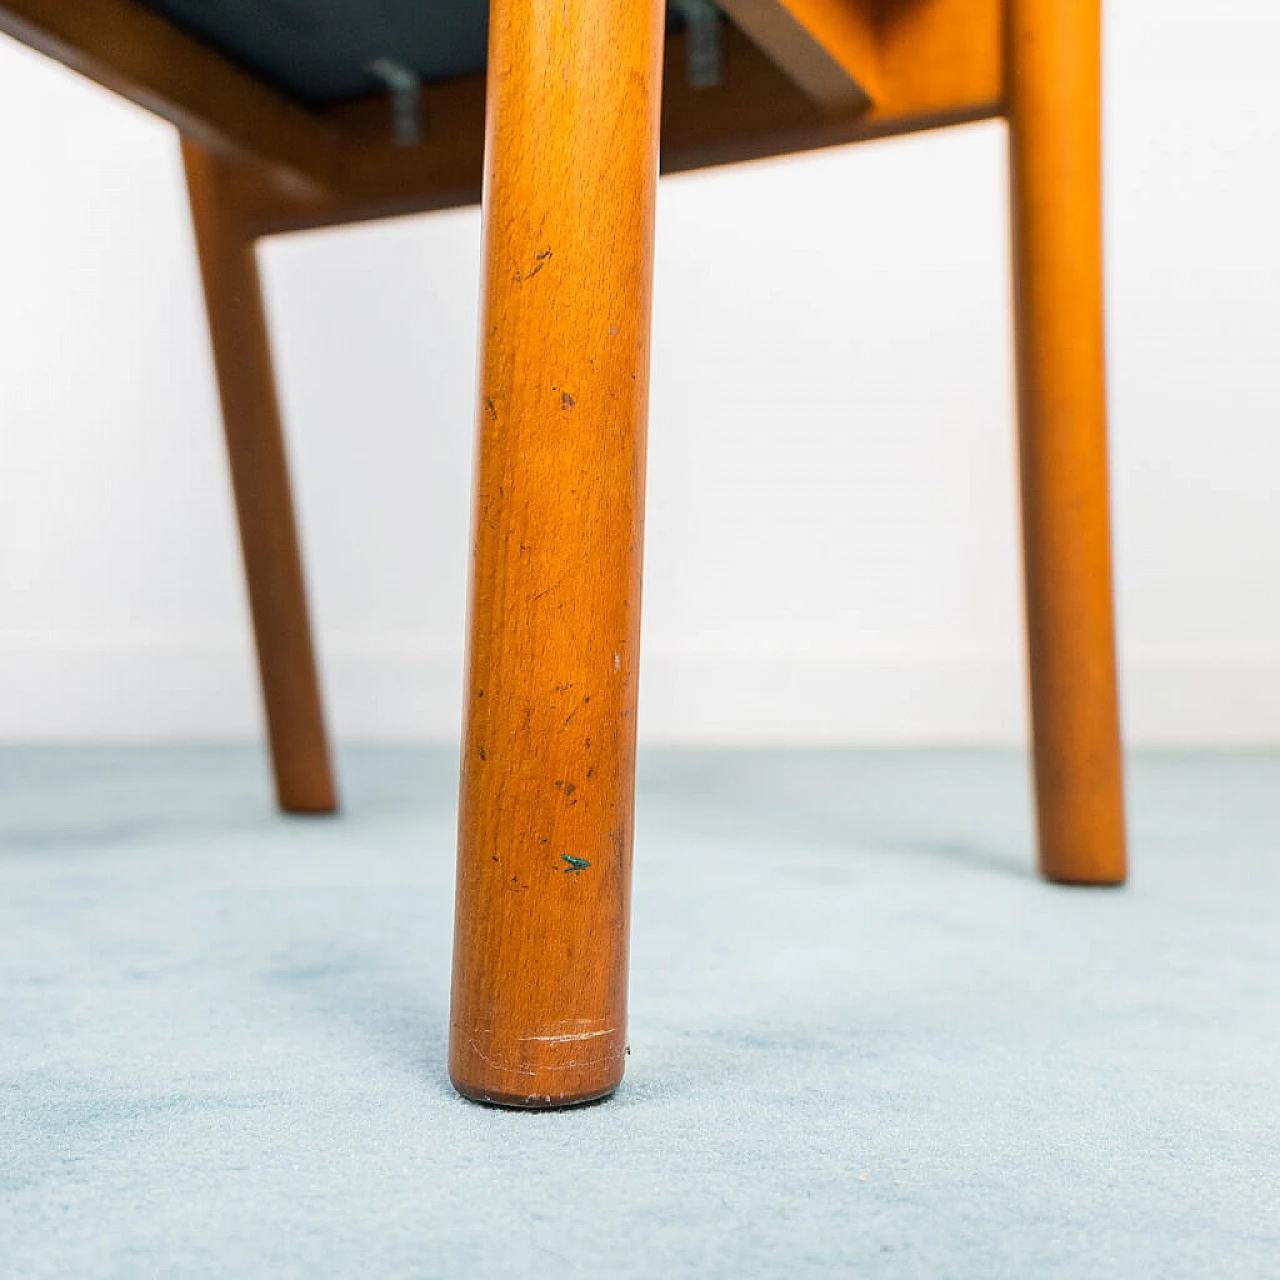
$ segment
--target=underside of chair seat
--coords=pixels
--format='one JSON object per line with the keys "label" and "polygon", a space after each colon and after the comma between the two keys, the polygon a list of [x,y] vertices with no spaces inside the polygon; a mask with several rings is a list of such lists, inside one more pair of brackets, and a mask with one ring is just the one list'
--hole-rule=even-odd
{"label": "underside of chair seat", "polygon": [[[232,62],[307,107],[321,108],[379,93],[383,87],[367,67],[376,60],[388,59],[415,73],[424,84],[482,73],[486,64],[488,0],[166,0],[143,0],[144,4]],[[669,26],[678,25],[673,14]]]}
{"label": "underside of chair seat", "polygon": [[[239,192],[245,229],[256,235],[469,205],[481,199],[490,0],[0,0],[0,30],[171,122],[191,142],[241,166],[242,187],[250,167],[262,181],[255,193]],[[657,0],[644,14],[665,17],[666,47],[661,81],[660,171],[675,173],[987,119],[1004,113],[1003,0]],[[551,24],[541,34],[610,16],[615,0],[531,8]]]}

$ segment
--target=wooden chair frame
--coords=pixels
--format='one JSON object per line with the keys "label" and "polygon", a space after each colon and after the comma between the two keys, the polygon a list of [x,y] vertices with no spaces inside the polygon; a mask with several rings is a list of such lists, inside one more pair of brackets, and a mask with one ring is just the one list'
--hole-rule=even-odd
{"label": "wooden chair frame", "polygon": [[422,89],[426,134],[416,146],[395,146],[384,100],[307,112],[131,0],[0,0],[0,29],[165,118],[180,129],[248,581],[279,802],[289,812],[330,812],[336,805],[254,245],[264,235],[473,204],[485,197],[484,324],[450,1064],[452,1080],[467,1097],[517,1106],[567,1105],[607,1095],[622,1078],[654,186],[655,176],[1001,116],[1009,121],[1025,584],[1040,865],[1049,880],[1116,885],[1126,877],[1123,787],[1115,666],[1107,473],[1100,184],[1099,0],[723,0],[724,73],[718,85],[694,89],[685,74],[685,35],[664,36],[662,0],[565,0],[560,21],[547,21],[537,0],[491,0],[489,74]]}

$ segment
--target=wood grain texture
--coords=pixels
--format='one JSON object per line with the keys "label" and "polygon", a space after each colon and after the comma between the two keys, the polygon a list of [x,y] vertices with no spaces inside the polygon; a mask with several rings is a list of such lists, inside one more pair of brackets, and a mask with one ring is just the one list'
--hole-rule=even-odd
{"label": "wood grain texture", "polygon": [[337,806],[311,635],[300,551],[270,353],[268,332],[253,242],[244,232],[232,195],[232,165],[185,140],[182,149],[220,396],[279,807],[293,813],[329,813]]}
{"label": "wood grain texture", "polygon": [[185,135],[215,153],[258,161],[275,169],[283,183],[300,193],[326,188],[334,179],[334,139],[326,122],[242,71],[159,16],[128,0],[0,0],[0,30],[171,122]]}
{"label": "wood grain texture", "polygon": [[549,6],[494,0],[491,10],[478,449],[449,1063],[453,1084],[467,1097],[516,1106],[565,1106],[606,1095],[622,1077],[626,1040],[626,990],[651,284],[664,6],[660,0],[565,0]]}
{"label": "wood grain texture", "polygon": [[846,113],[865,109],[878,93],[878,32],[871,0],[719,0],[723,11],[801,91],[829,113]]}
{"label": "wood grain texture", "polygon": [[1041,868],[1050,880],[1087,884],[1121,884],[1126,874],[1124,801],[1113,618],[1105,386],[1100,139],[1100,0],[1008,0],[1008,85],[1024,558],[1035,771]]}

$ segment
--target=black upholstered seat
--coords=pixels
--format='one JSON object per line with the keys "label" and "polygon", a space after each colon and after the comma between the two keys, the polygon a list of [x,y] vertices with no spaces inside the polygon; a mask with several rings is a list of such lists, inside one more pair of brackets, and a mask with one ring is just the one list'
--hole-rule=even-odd
{"label": "black upholstered seat", "polygon": [[[386,58],[414,72],[424,84],[483,72],[487,53],[488,0],[140,0],[144,5],[259,79],[306,106],[320,108],[384,91],[381,82],[367,69],[373,61]],[[679,25],[674,15],[668,25]]]}
{"label": "black upholstered seat", "polygon": [[144,4],[258,78],[308,106],[319,107],[380,92],[381,85],[366,67],[376,59],[390,59],[417,73],[424,83],[482,72],[486,60],[488,0],[142,0]]}

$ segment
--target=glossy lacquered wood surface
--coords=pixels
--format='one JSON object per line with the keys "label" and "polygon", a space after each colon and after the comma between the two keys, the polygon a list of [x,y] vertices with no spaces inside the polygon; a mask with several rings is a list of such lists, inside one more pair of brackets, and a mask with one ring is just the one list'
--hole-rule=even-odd
{"label": "glossy lacquered wood surface", "polygon": [[658,0],[560,0],[551,6],[494,0],[491,11],[478,447],[449,1062],[455,1087],[471,1098],[519,1106],[563,1106],[606,1095],[622,1077],[626,1042],[626,991],[651,285],[664,5]]}
{"label": "glossy lacquered wood surface", "polygon": [[271,358],[268,331],[253,242],[243,231],[233,194],[234,163],[209,154],[191,141],[183,142],[183,155],[221,405],[278,800],[283,810],[299,813],[331,813],[337,805],[310,627],[301,556]]}
{"label": "glossy lacquered wood surface", "polygon": [[1113,618],[1104,341],[1100,135],[1100,0],[1008,0],[1007,53],[1024,558],[1034,759],[1041,869],[1051,880],[1085,884],[1118,884],[1126,877],[1125,818]]}

